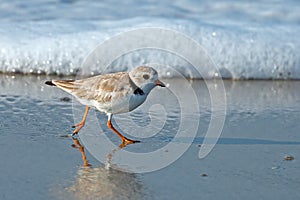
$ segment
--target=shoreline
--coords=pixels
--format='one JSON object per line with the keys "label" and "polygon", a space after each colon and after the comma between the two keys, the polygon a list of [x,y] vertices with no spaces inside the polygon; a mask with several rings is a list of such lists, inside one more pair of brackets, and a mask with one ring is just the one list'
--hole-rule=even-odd
{"label": "shoreline", "polygon": [[[86,75],[80,75],[76,74],[72,75],[67,75],[51,74],[41,73],[43,74],[37,73],[30,73],[26,74],[22,73],[13,73],[1,72],[0,70],[0,78],[19,77],[24,77],[22,76],[29,77],[35,77],[45,79],[76,79],[76,77],[81,78],[79,79],[100,75],[102,74]],[[248,82],[255,81],[300,81],[300,78],[266,78],[268,79],[262,78],[242,78],[238,79],[234,78],[228,78],[224,77],[218,78],[214,77],[210,78],[193,78],[185,77],[186,80],[193,81],[212,81],[219,80],[236,82],[243,81],[250,81]],[[162,79],[181,79],[181,77],[162,77]]]}

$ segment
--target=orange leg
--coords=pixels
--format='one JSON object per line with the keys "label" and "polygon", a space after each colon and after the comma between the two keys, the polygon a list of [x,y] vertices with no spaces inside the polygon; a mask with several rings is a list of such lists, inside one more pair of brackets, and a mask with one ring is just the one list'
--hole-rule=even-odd
{"label": "orange leg", "polygon": [[114,128],[111,122],[112,114],[108,114],[108,117],[107,126],[115,132],[122,140],[122,144],[119,146],[125,146],[123,145],[127,146],[126,145],[140,142],[141,141],[133,140],[129,139],[123,136],[119,131]]}
{"label": "orange leg", "polygon": [[86,119],[89,111],[90,107],[86,106],[86,108],[83,118],[81,122],[71,127],[73,127],[73,128],[77,127],[73,132],[72,136],[73,135],[78,134],[78,133],[85,124]]}

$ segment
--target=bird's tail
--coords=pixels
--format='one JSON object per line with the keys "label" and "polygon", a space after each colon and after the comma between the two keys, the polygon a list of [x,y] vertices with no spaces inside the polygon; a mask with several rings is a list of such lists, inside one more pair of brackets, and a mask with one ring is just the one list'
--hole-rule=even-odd
{"label": "bird's tail", "polygon": [[52,86],[56,86],[68,92],[68,93],[72,93],[72,92],[76,87],[77,86],[73,83],[76,81],[72,80],[52,80],[50,81],[46,81],[45,84]]}
{"label": "bird's tail", "polygon": [[51,86],[57,86],[51,81],[46,81],[45,84]]}

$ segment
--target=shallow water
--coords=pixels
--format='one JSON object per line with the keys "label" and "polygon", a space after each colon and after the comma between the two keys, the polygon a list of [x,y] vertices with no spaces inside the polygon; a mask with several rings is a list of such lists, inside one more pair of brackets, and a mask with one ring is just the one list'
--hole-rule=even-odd
{"label": "shallow water", "polygon": [[[224,81],[227,99],[226,106],[226,120],[221,136],[212,151],[203,159],[198,159],[198,154],[210,121],[211,113],[210,106],[211,102],[207,87],[203,81],[194,81],[190,82],[199,100],[199,113],[191,113],[191,120],[194,124],[193,117],[200,115],[199,128],[196,136],[187,151],[177,160],[165,168],[148,173],[127,173],[119,163],[118,155],[121,151],[142,152],[149,152],[162,147],[170,143],[185,144],[190,138],[180,138],[172,140],[176,134],[177,125],[180,121],[180,112],[176,98],[171,98],[172,92],[155,89],[141,108],[130,115],[135,121],[144,125],[149,124],[149,115],[161,119],[157,109],[151,109],[148,117],[146,112],[150,103],[166,100],[165,106],[167,113],[165,126],[154,135],[146,137],[154,128],[142,129],[145,137],[140,139],[141,143],[128,146],[111,154],[111,168],[107,170],[107,165],[98,161],[85,149],[85,156],[82,151],[83,142],[69,137],[63,137],[72,132],[71,126],[74,122],[73,117],[72,98],[69,102],[67,94],[55,88],[44,86],[45,77],[15,76],[0,76],[0,156],[1,160],[0,193],[0,199],[156,199],[175,199],[179,198],[198,199],[298,199],[300,194],[298,189],[300,185],[299,157],[300,153],[300,140],[298,120],[300,116],[300,94],[299,90],[300,82],[294,81],[246,81],[240,82]],[[115,144],[119,142],[118,138],[105,127],[105,116],[98,113],[97,118],[103,131]],[[182,91],[183,80],[175,79],[166,79],[165,81],[173,91]],[[89,122],[82,133],[89,135],[97,134]],[[126,115],[115,116],[114,124],[126,119]],[[285,160],[285,156],[293,156],[294,160],[289,161]],[[133,130],[134,126],[126,122],[128,130]],[[172,154],[171,149],[163,155]],[[197,104],[190,103],[191,108]],[[103,134],[96,137],[104,138]],[[159,92],[164,95],[158,97]],[[108,153],[114,149],[107,149]]]}

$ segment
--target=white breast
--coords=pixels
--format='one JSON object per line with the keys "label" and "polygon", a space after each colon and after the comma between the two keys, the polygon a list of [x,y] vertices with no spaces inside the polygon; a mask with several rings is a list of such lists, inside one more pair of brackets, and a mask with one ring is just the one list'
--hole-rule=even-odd
{"label": "white breast", "polygon": [[[145,95],[128,95],[123,97],[115,98],[113,97],[111,102],[103,103],[100,104],[98,101],[93,100],[89,102],[90,105],[100,111],[106,113],[116,114],[120,113],[124,113],[129,112],[133,110],[139,106],[145,101],[147,96]],[[81,102],[83,104],[87,102]]]}

